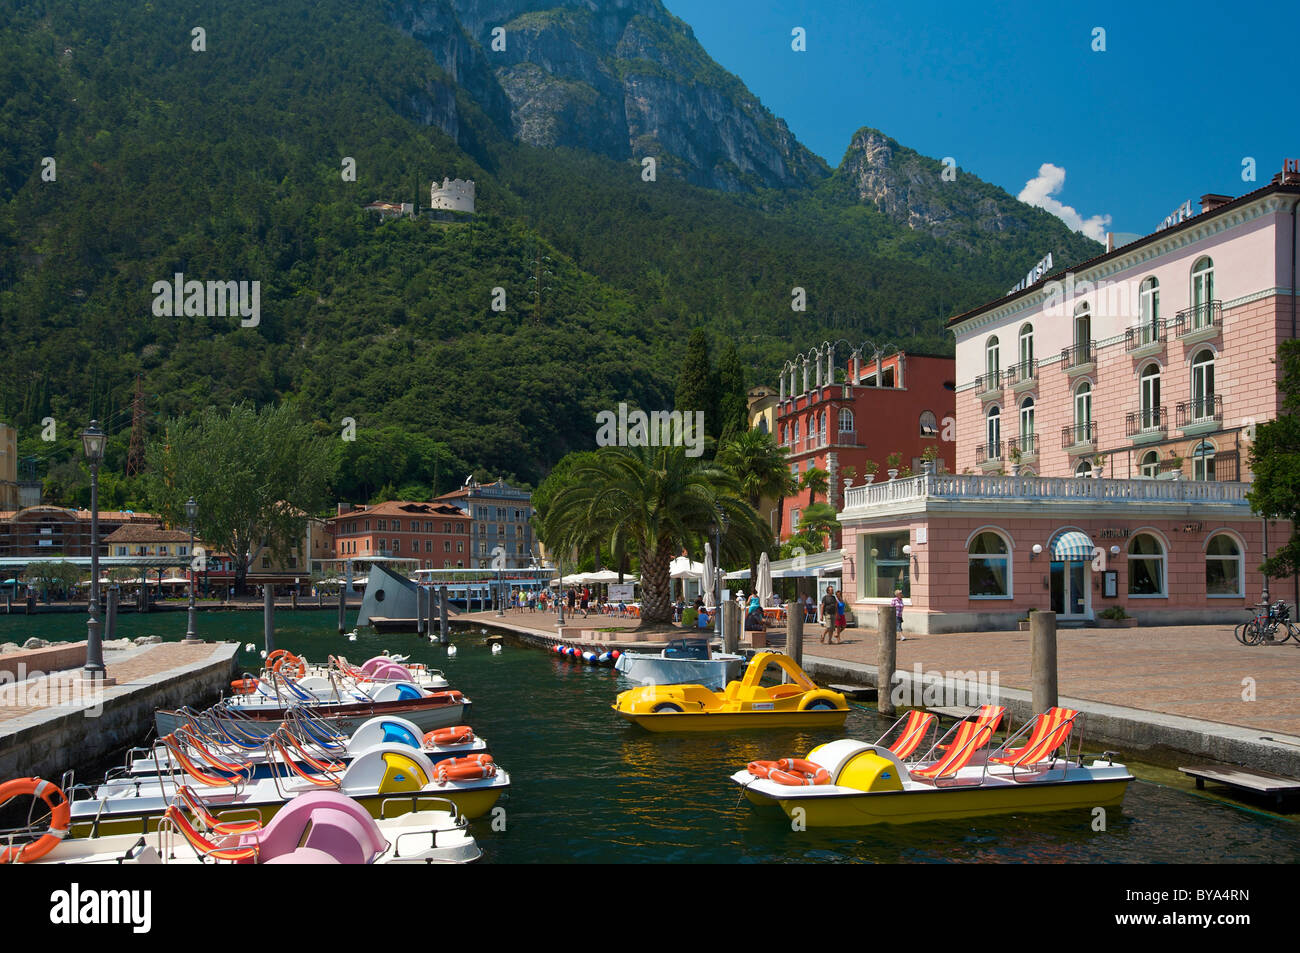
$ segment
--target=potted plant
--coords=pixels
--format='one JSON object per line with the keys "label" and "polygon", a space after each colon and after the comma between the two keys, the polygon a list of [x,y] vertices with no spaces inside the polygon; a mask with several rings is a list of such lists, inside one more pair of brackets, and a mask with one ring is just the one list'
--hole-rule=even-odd
{"label": "potted plant", "polygon": [[1094,469],[1095,477],[1100,480],[1103,476],[1106,460],[1105,456],[1101,454],[1096,454],[1092,461]]}
{"label": "potted plant", "polygon": [[910,466],[903,466],[898,472],[898,476],[901,478],[909,478],[914,475]]}
{"label": "potted plant", "polygon": [[1037,611],[1036,607],[1032,607],[1027,610],[1025,619],[1019,620],[1018,625],[1019,631],[1029,631],[1031,621],[1030,616]]}
{"label": "potted plant", "polygon": [[1175,480],[1180,480],[1182,473],[1182,469],[1184,460],[1182,456],[1171,451],[1170,457],[1168,459],[1166,465],[1167,469],[1171,474],[1171,478]]}
{"label": "potted plant", "polygon": [[936,465],[935,461],[939,459],[940,455],[937,445],[931,444],[925,448],[921,456],[923,464],[923,473],[928,474],[933,474],[936,469]]}
{"label": "potted plant", "polygon": [[1018,446],[1014,445],[1010,449],[1009,454],[1011,465],[1011,474],[1014,476],[1018,475],[1022,457],[1022,452]]}
{"label": "potted plant", "polygon": [[879,464],[873,460],[867,460],[863,466],[866,484],[873,483],[875,475],[879,469]]}
{"label": "potted plant", "polygon": [[1108,628],[1122,628],[1137,627],[1138,620],[1128,615],[1122,606],[1116,605],[1108,608],[1099,614],[1097,618],[1097,627]]}
{"label": "potted plant", "polygon": [[896,451],[888,455],[886,461],[888,474],[891,481],[896,479],[899,474],[899,468],[902,458],[901,452]]}

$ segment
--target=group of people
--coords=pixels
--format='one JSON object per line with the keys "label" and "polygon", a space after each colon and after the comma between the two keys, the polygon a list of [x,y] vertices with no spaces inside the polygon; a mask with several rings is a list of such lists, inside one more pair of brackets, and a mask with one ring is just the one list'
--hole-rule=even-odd
{"label": "group of people", "polygon": [[509,598],[509,609],[513,611],[548,612],[558,605],[559,600],[563,600],[569,613],[576,615],[579,610],[585,618],[593,613],[598,614],[628,616],[629,608],[625,601],[609,602],[598,592],[593,592],[589,586],[569,587],[557,593],[549,589],[537,590],[516,589],[511,591]]}
{"label": "group of people", "polygon": [[[842,636],[846,625],[846,607],[842,591],[828,584],[820,603],[821,617],[823,633],[819,643],[826,644],[843,644]],[[891,604],[895,614],[897,632],[900,641],[905,641],[906,637],[902,635],[904,601],[901,589],[896,589]],[[811,619],[812,613],[810,595],[806,604]]]}

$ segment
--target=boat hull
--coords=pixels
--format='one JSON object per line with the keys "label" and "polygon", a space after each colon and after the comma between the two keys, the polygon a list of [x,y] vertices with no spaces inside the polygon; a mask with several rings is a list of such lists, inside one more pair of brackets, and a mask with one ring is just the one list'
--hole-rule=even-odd
{"label": "boat hull", "polygon": [[621,717],[650,731],[668,733],[797,728],[810,730],[840,728],[844,725],[848,710],[758,711],[736,712],[669,712],[637,714],[615,709]]}

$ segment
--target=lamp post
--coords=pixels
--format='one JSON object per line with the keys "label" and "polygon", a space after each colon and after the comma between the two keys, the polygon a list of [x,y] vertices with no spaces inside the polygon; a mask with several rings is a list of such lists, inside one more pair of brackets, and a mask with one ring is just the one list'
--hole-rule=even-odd
{"label": "lamp post", "polygon": [[190,558],[188,611],[187,630],[184,641],[189,642],[198,642],[195,623],[196,617],[194,568],[193,563],[195,523],[198,511],[198,506],[194,498],[190,497],[184,505],[189,527],[189,547],[188,551]]}
{"label": "lamp post", "polygon": [[565,622],[564,612],[565,594],[563,585],[562,558],[557,549],[556,561],[557,563],[557,572],[559,579],[557,586],[557,605],[559,610],[558,625],[563,626]]}
{"label": "lamp post", "polygon": [[87,623],[87,653],[84,674],[87,679],[102,680],[106,673],[103,657],[100,623],[97,617],[99,597],[98,518],[98,470],[104,455],[106,435],[100,428],[97,420],[92,420],[89,426],[82,434],[84,453],[91,472],[91,594],[89,616]]}

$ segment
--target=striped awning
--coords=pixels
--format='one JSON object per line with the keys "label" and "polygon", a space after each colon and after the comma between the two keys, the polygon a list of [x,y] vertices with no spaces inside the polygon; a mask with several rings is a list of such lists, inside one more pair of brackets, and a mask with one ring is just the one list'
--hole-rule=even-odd
{"label": "striped awning", "polygon": [[1068,531],[1059,535],[1053,542],[1051,548],[1051,559],[1058,561],[1084,561],[1092,559],[1094,550],[1094,542],[1085,534],[1078,531]]}

